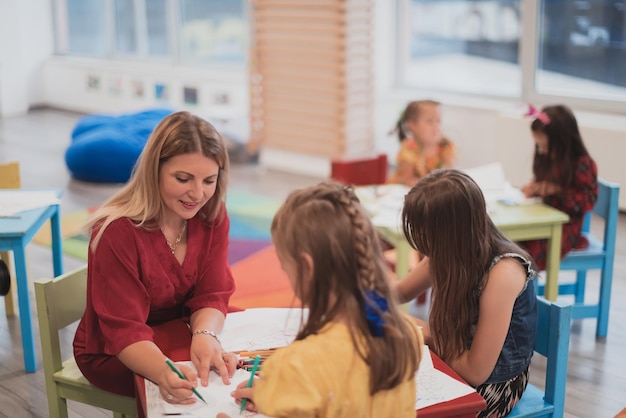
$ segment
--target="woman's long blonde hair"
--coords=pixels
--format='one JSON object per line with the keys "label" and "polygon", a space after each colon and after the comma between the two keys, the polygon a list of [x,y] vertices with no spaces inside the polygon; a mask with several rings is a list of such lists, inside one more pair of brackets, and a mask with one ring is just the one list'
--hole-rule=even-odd
{"label": "woman's long blonde hair", "polygon": [[186,111],[179,111],[166,116],[152,132],[134,168],[130,179],[125,186],[102,205],[88,220],[84,226],[85,232],[90,235],[96,230],[97,232],[91,243],[91,250],[94,251],[104,231],[111,222],[123,217],[127,217],[136,223],[137,227],[152,229],[158,228],[158,224],[164,212],[164,206],[161,196],[159,184],[160,166],[171,158],[183,154],[201,153],[217,162],[219,170],[215,194],[200,211],[200,216],[208,222],[217,218],[226,191],[229,163],[227,149],[221,136],[209,122]]}

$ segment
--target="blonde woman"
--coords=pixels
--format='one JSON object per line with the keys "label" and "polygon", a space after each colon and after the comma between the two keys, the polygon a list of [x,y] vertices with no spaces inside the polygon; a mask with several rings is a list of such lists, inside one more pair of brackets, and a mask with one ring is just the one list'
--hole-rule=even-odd
{"label": "blonde woman", "polygon": [[[158,384],[161,395],[170,403],[192,403],[197,401],[191,390],[198,377],[202,385],[207,385],[210,368],[215,367],[226,384],[236,368],[236,358],[222,349],[219,339],[234,284],[227,258],[229,221],[223,200],[226,189],[229,163],[226,147],[219,133],[206,121],[187,112],[176,112],[164,118],[151,135],[126,186],[111,198],[91,217],[86,226],[91,235],[88,263],[87,306],[76,332],[74,342],[74,354],[80,370],[91,383],[104,390],[133,397],[135,393],[133,377],[137,373]],[[179,366],[186,379],[179,378],[166,364],[167,352],[175,342],[183,344],[197,370]]]}

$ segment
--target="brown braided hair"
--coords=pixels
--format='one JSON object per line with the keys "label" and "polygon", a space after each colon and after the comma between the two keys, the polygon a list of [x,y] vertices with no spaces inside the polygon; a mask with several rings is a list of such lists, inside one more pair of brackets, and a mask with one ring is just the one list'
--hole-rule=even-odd
{"label": "brown braided hair", "polygon": [[[311,335],[317,334],[327,324],[340,319],[347,321],[354,347],[357,352],[371,368],[370,389],[371,394],[392,388],[413,377],[419,363],[421,349],[412,338],[406,338],[412,331],[400,312],[392,294],[388,279],[388,272],[374,228],[352,189],[335,182],[323,182],[291,193],[275,215],[271,227],[272,237],[279,258],[292,260],[296,266],[297,276],[293,286],[296,294],[309,309],[308,317],[295,339],[302,340]],[[388,301],[388,310],[380,313],[383,319],[384,336],[375,338],[371,333],[365,314],[366,294],[373,290]],[[302,254],[309,255],[313,263],[311,271]]]}

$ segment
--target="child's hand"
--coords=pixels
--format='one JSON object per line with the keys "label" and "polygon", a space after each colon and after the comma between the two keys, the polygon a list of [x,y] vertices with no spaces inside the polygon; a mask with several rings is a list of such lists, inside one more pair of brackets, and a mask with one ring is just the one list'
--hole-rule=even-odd
{"label": "child's hand", "polygon": [[535,197],[539,196],[539,190],[538,183],[534,182],[531,182],[527,184],[523,186],[522,186],[521,190],[527,198],[530,197]]}
{"label": "child's hand", "polygon": [[532,182],[522,187],[522,191],[526,197],[544,197],[552,195],[557,194],[561,191],[561,187],[557,184],[545,181],[539,182]]}
{"label": "child's hand", "polygon": [[247,381],[242,381],[237,387],[231,394],[231,395],[239,406],[245,397],[247,400],[245,409],[252,412],[258,412],[253,400],[253,388],[247,388]]}
{"label": "child's hand", "polygon": [[557,184],[549,182],[545,181],[547,182],[542,182],[542,196],[549,196],[557,194],[561,192],[561,187]]}

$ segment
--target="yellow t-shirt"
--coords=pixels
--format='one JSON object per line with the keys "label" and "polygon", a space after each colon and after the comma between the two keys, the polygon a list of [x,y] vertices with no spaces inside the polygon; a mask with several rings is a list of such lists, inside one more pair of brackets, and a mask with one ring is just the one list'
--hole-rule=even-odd
{"label": "yellow t-shirt", "polygon": [[[329,324],[317,334],[278,350],[263,363],[261,375],[254,386],[254,401],[260,412],[273,417],[304,417],[389,418],[415,417],[416,383],[413,377],[390,390],[380,391],[372,397],[369,393],[369,368],[354,350],[347,326],[343,324]],[[415,333],[406,337],[414,339],[416,347],[420,350],[422,346],[422,335],[413,322],[411,328]]]}
{"label": "yellow t-shirt", "polygon": [[386,182],[390,184],[400,183],[399,174],[397,170],[401,163],[405,162],[410,164],[413,168],[413,173],[419,180],[431,172],[440,168],[452,168],[454,165],[455,154],[456,152],[454,143],[444,137],[440,140],[438,152],[435,156],[428,158],[423,155],[420,146],[411,138],[406,138],[401,144],[396,160],[397,165],[396,170]]}

